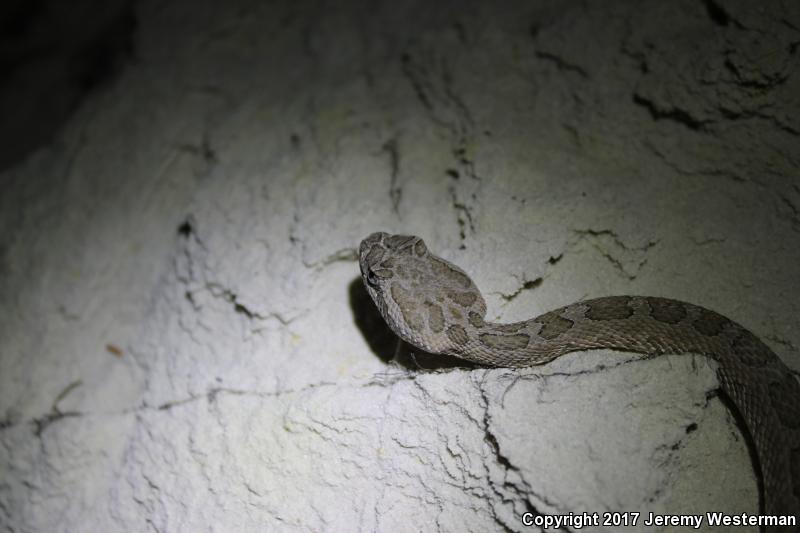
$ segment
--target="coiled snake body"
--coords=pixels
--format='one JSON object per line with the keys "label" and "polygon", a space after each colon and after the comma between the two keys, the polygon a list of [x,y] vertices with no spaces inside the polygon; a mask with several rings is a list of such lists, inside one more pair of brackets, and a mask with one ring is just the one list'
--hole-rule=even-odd
{"label": "coiled snake body", "polygon": [[391,329],[405,341],[428,352],[451,355],[486,366],[518,367],[543,364],[571,351],[602,348],[647,354],[682,353],[702,353],[718,362],[718,376],[722,389],[739,411],[754,442],[762,476],[763,513],[769,515],[800,515],[800,384],[785,365],[767,346],[748,330],[719,314],[696,305],[658,297],[612,296],[578,302],[526,321],[508,324],[496,324],[485,321],[486,304],[478,288],[463,270],[429,252],[423,240],[417,237],[374,232],[360,243],[359,262],[365,286]]}

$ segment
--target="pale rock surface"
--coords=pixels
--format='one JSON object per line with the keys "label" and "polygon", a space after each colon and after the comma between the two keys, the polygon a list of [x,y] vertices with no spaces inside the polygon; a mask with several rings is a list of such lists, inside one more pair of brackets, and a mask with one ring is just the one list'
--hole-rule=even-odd
{"label": "pale rock surface", "polygon": [[91,95],[53,142],[1,176],[0,525],[4,531],[522,531],[521,513],[757,511],[758,493],[747,447],[734,418],[716,396],[715,368],[703,357],[671,356],[647,360],[613,352],[572,353],[544,367],[520,370],[459,368],[439,360],[398,348],[361,288],[354,253],[360,239],[376,229],[422,235],[432,250],[468,270],[487,296],[491,320],[522,320],[581,298],[624,293],[673,297],[711,307],[752,329],[795,370],[800,369],[798,310],[800,244],[798,15],[796,3],[690,2],[577,2],[463,3],[293,3],[291,8],[252,2],[140,2],[134,59],[112,86]]}

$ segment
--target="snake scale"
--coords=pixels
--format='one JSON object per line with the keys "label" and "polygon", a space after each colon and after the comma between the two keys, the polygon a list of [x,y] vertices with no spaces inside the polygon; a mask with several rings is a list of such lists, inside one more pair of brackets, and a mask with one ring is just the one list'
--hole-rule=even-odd
{"label": "snake scale", "polygon": [[423,240],[417,237],[376,232],[361,241],[359,252],[360,269],[367,290],[391,329],[407,343],[431,353],[452,355],[485,366],[519,367],[543,364],[571,351],[605,348],[654,355],[668,353],[699,353],[718,361],[718,378],[722,389],[739,411],[755,446],[761,472],[763,513],[769,515],[800,515],[800,385],[786,365],[755,335],[722,315],[696,305],[660,297],[612,296],[578,302],[525,321],[507,324],[490,323],[485,320],[486,304],[478,288],[463,270],[429,252]]}

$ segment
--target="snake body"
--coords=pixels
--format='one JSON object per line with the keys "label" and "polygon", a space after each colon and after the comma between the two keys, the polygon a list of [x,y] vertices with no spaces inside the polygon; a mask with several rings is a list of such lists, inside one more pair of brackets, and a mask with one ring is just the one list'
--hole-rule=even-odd
{"label": "snake body", "polygon": [[543,364],[571,351],[603,348],[654,355],[669,353],[699,353],[718,361],[718,377],[722,389],[739,411],[755,446],[761,472],[763,514],[800,516],[800,385],[789,369],[767,346],[748,330],[716,312],[685,302],[657,297],[610,296],[578,302],[525,321],[507,324],[490,323],[485,320],[486,304],[478,288],[462,269],[431,253],[420,237],[372,233],[361,242],[359,252],[360,269],[367,290],[391,329],[406,342],[431,353],[451,355],[486,366],[519,367]]}

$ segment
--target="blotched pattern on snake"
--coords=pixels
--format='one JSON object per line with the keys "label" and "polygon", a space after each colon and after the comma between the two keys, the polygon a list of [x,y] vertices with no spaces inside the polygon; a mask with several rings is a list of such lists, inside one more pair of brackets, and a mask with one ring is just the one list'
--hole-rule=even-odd
{"label": "blotched pattern on snake", "polygon": [[800,385],[786,365],[757,337],[740,325],[713,311],[685,302],[656,297],[630,296],[612,296],[578,302],[525,321],[508,324],[489,323],[485,320],[486,306],[480,291],[464,270],[430,253],[421,238],[377,232],[361,241],[359,252],[360,269],[367,290],[391,329],[406,342],[431,353],[446,354],[487,366],[517,367],[543,364],[571,351],[602,348],[654,355],[668,353],[702,353],[718,362],[718,376],[722,389],[740,412],[755,445],[763,482],[763,513],[770,515],[800,515]]}

